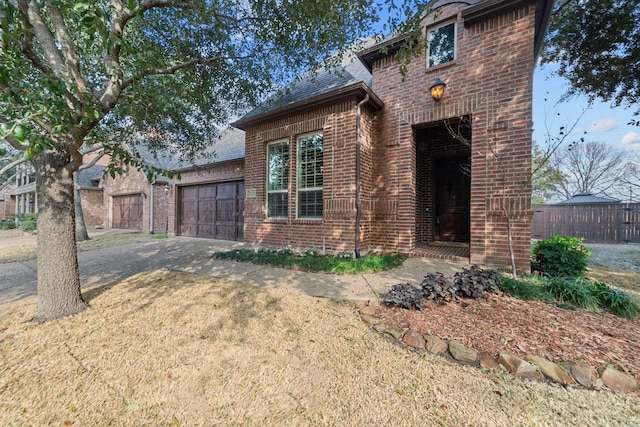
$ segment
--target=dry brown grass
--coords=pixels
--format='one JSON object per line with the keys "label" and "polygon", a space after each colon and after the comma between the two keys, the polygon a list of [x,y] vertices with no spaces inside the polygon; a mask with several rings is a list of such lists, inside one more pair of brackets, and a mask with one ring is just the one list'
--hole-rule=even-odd
{"label": "dry brown grass", "polygon": [[[0,232],[0,239],[2,239],[2,244],[0,244],[0,264],[12,262],[21,262],[36,259],[36,253],[37,247],[36,236],[27,236],[22,233],[18,234],[19,229]],[[149,237],[139,233],[127,233],[123,234],[111,234],[101,235],[86,241],[78,243],[78,251],[91,250],[115,246],[119,246],[129,244],[142,237]]]}
{"label": "dry brown grass", "polygon": [[0,425],[60,425],[66,422],[84,426],[129,425],[214,425],[281,426],[331,425],[350,426],[375,425],[413,426],[422,425],[639,425],[640,402],[637,398],[521,381],[507,374],[488,372],[453,364],[434,356],[421,356],[394,345],[361,322],[350,304],[320,299],[276,289],[266,289],[216,280],[210,277],[165,271],[156,271],[135,276],[123,282],[87,292],[92,308],[78,315],[38,326],[27,321],[35,311],[35,298],[0,307]]}
{"label": "dry brown grass", "polygon": [[631,294],[640,299],[640,273],[630,270],[625,270],[613,268],[591,266],[587,269],[586,276],[589,278],[604,282]]}

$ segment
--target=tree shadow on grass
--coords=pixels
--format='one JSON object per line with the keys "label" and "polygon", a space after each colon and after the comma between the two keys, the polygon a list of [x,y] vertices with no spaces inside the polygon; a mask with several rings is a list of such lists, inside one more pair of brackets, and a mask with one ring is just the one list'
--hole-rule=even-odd
{"label": "tree shadow on grass", "polygon": [[167,321],[184,323],[192,321],[202,327],[202,323],[192,317],[196,313],[210,319],[199,334],[203,339],[221,336],[221,331],[228,336],[235,333],[240,336],[242,330],[250,325],[254,319],[266,323],[284,311],[280,296],[274,291],[258,286],[237,283],[196,274],[164,269],[137,274],[131,277],[86,290],[82,295],[89,304],[96,305],[99,298],[109,295],[108,305],[101,309],[123,310],[122,316],[133,316],[146,313],[145,318],[155,321],[161,317]]}

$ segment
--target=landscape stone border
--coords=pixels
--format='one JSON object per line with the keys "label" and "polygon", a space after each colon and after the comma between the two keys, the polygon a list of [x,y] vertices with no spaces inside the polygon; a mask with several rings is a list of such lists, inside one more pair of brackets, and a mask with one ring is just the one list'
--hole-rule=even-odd
{"label": "landscape stone border", "polygon": [[529,379],[539,381],[550,381],[565,386],[579,386],[594,390],[601,390],[605,387],[617,393],[630,393],[640,390],[640,383],[633,377],[610,366],[594,368],[583,362],[577,361],[564,361],[560,364],[535,355],[526,355],[525,360],[501,351],[497,359],[490,355],[465,346],[453,340],[446,340],[434,335],[426,334],[410,329],[408,325],[400,325],[386,322],[376,315],[378,301],[358,302],[355,307],[359,314],[362,321],[381,334],[386,335],[420,353],[426,352],[448,358],[458,363],[493,370],[502,370],[510,373],[521,379]]}

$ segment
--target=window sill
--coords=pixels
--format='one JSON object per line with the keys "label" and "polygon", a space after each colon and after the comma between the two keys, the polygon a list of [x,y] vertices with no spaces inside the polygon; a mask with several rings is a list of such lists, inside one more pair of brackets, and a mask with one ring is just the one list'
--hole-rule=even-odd
{"label": "window sill", "polygon": [[431,73],[441,71],[450,68],[455,67],[458,63],[457,59],[443,64],[440,64],[436,66],[427,68],[426,70],[426,74],[430,74]]}

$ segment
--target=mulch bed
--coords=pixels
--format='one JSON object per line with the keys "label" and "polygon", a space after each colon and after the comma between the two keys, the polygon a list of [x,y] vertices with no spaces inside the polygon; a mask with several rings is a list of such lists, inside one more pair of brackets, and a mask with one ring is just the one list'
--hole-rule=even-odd
{"label": "mulch bed", "polygon": [[640,321],[625,319],[607,312],[591,313],[581,310],[568,310],[537,301],[523,301],[507,296],[492,296],[488,299],[464,299],[457,303],[438,304],[432,301],[426,302],[424,311],[418,311],[382,306],[377,309],[377,315],[388,322],[402,324],[422,333],[434,334],[444,339],[451,339],[495,357],[502,351],[522,358],[528,354],[542,356],[554,361],[581,360],[594,367],[613,365],[617,369],[627,373],[640,380]]}

